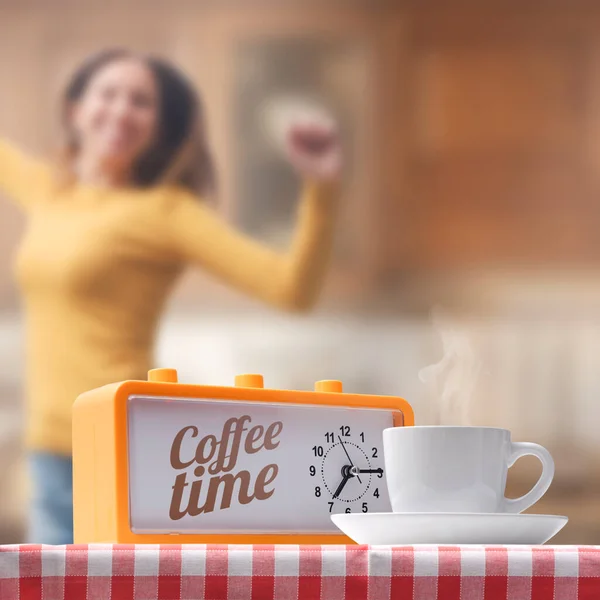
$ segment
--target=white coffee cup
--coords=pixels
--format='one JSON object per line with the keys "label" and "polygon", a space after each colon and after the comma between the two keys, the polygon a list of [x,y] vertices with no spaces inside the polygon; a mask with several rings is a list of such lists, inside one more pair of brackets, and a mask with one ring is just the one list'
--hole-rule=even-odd
{"label": "white coffee cup", "polygon": [[[383,445],[387,484],[393,512],[520,513],[536,503],[548,490],[554,475],[554,462],[549,452],[538,444],[512,442],[510,430],[481,427],[411,426],[390,428],[383,431]],[[534,455],[542,462],[543,468],[540,478],[528,493],[518,499],[509,499],[504,496],[508,469],[520,458],[527,455]]]}

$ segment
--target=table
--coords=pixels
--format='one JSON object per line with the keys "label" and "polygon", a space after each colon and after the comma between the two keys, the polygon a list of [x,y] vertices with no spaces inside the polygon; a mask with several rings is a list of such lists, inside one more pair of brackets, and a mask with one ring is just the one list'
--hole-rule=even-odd
{"label": "table", "polygon": [[92,545],[54,546],[0,546],[0,600],[219,600],[321,599],[426,600],[594,600],[600,598],[600,547],[544,546],[537,547],[427,546],[402,547],[329,546],[121,545]]}

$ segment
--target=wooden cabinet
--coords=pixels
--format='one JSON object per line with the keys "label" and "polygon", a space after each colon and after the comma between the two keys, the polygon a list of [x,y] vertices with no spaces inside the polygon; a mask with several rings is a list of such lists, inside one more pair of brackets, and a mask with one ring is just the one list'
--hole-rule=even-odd
{"label": "wooden cabinet", "polygon": [[[388,202],[390,230],[398,222],[406,234],[401,239],[388,230],[380,264],[388,278],[403,272],[433,273],[443,270],[538,267],[547,268],[597,266],[600,261],[600,213],[597,195],[597,148],[588,131],[597,121],[598,103],[594,101],[599,73],[592,74],[595,52],[592,41],[600,28],[595,14],[566,18],[566,7],[539,11],[517,9],[501,15],[492,5],[465,8],[461,18],[444,10],[426,11],[415,8],[406,18],[403,54],[410,57],[403,76],[395,76],[396,90],[388,92],[399,97],[409,88],[409,102],[404,104],[410,126],[395,133],[404,139],[402,146],[402,185],[388,184],[391,197]],[[394,179],[392,163],[384,177]]]}

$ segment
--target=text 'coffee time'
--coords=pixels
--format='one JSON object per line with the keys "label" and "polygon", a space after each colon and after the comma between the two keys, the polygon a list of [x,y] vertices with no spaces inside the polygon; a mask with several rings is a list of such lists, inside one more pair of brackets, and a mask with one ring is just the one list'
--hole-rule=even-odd
{"label": "text 'coffee time'", "polygon": [[[178,520],[187,515],[194,516],[231,507],[237,481],[237,499],[240,505],[248,504],[254,500],[265,500],[272,496],[275,487],[269,487],[276,479],[278,472],[278,464],[267,464],[257,473],[253,482],[251,473],[247,469],[234,473],[240,454],[252,455],[262,451],[271,451],[278,447],[279,443],[277,439],[283,428],[282,421],[276,421],[267,426],[257,425],[251,426],[251,416],[232,417],[225,422],[220,437],[210,434],[199,439],[194,452],[185,453],[183,446],[199,436],[199,429],[193,425],[186,426],[177,433],[171,446],[170,461],[172,467],[178,471],[186,470],[176,475],[169,513],[172,520]],[[188,481],[188,469],[196,464],[193,473],[195,480]],[[219,492],[221,492],[220,506],[216,506]]]}

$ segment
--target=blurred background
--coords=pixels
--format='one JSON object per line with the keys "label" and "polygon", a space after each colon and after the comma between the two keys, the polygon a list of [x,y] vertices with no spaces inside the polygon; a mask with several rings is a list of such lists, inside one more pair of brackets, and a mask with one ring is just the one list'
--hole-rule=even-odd
{"label": "blurred background", "polygon": [[[572,520],[555,542],[600,545],[600,21],[600,7],[591,1],[495,2],[424,0],[303,0],[145,0],[122,2],[103,0],[0,0],[0,133],[33,152],[51,152],[57,130],[57,98],[67,74],[87,53],[115,44],[164,55],[178,63],[201,88],[206,103],[210,136],[219,167],[221,213],[233,224],[276,248],[286,248],[293,226],[299,185],[277,148],[277,125],[296,106],[317,106],[337,115],[348,152],[346,188],[332,271],[317,311],[302,317],[276,314],[197,272],[189,271],[171,304],[161,332],[156,363],[178,369],[184,382],[231,384],[237,372],[263,372],[268,387],[311,389],[316,379],[340,378],[349,392],[401,395],[414,405],[418,423],[485,424],[511,428],[515,440],[539,442],[550,449],[558,463],[555,484],[533,511],[568,515]],[[19,302],[12,278],[12,257],[24,224],[20,213],[0,198],[0,544],[22,540],[27,484],[20,450],[23,356]],[[433,386],[418,379],[419,370],[440,360],[445,352],[440,335],[449,330],[465,342],[451,364],[473,393],[458,394],[451,405],[441,403],[443,379]],[[535,460],[524,459],[510,472],[509,491],[513,497],[529,489],[541,471]],[[470,364],[475,359],[483,365],[476,382],[472,382]],[[432,309],[445,317],[433,321]]]}

